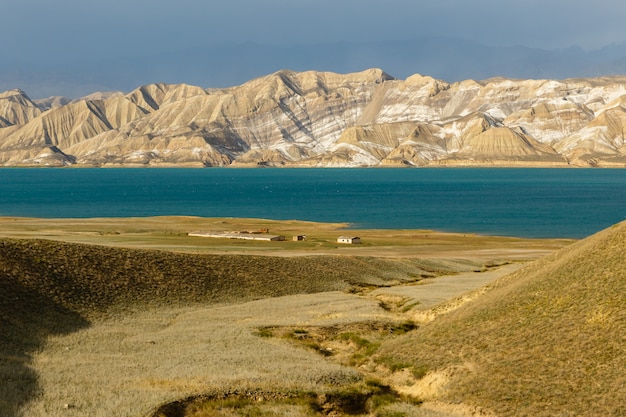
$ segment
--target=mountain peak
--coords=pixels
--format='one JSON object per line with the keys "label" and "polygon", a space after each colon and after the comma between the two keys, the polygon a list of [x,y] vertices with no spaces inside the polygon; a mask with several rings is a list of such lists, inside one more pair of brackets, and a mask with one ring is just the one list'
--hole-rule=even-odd
{"label": "mountain peak", "polygon": [[625,110],[626,90],[623,77],[605,77],[598,79],[542,80],[519,80],[500,78],[478,81],[469,80],[452,84],[419,73],[400,81],[378,68],[344,74],[330,72],[281,70],[234,87],[208,90],[194,85],[157,83],[144,85],[128,93],[95,93],[80,100],[83,105],[58,102],[55,108],[44,113],[20,90],[11,90],[0,95],[0,141],[0,165],[60,164],[59,160],[31,156],[50,154],[43,151],[51,142],[68,158],[62,162],[83,165],[186,165],[201,166],[255,164],[282,166],[475,165],[538,166],[626,166]]}

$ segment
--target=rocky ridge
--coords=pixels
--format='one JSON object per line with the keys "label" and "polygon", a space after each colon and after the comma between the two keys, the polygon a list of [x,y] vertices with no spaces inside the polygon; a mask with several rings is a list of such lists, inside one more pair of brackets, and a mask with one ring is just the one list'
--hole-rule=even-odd
{"label": "rocky ridge", "polygon": [[33,101],[21,89],[0,93],[0,166],[301,166],[324,167],[387,166],[573,166],[626,167],[626,77],[556,80],[525,80],[495,79],[449,83],[418,74],[399,81],[377,68],[358,73],[346,74],[281,71],[231,88],[209,89],[188,85],[150,84],[127,93],[98,93],[73,101],[56,98]]}

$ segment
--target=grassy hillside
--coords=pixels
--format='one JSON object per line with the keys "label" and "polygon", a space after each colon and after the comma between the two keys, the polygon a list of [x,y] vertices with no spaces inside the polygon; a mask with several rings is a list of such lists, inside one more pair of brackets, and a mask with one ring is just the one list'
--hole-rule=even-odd
{"label": "grassy hillside", "polygon": [[[246,255],[196,255],[147,250],[125,249],[37,240],[0,240],[0,279],[46,296],[60,305],[88,316],[114,308],[136,308],[146,305],[241,301],[299,293],[308,293],[333,290],[344,290],[354,285],[382,285],[404,281],[413,281],[422,277],[478,267],[470,262],[444,266],[425,260],[400,260],[345,256],[277,257]],[[12,311],[2,311],[13,316]]]}
{"label": "grassy hillside", "polygon": [[[416,415],[414,405],[402,401],[377,382],[363,377],[361,370],[347,368],[341,361],[329,361],[311,348],[302,349],[278,338],[259,337],[259,328],[292,328],[313,335],[316,328],[345,332],[409,319],[417,302],[403,303],[415,296],[408,284],[445,274],[488,270],[487,266],[533,259],[569,243],[561,240],[540,241],[409,231],[366,231],[364,244],[346,247],[335,245],[336,225],[327,225],[329,230],[305,223],[270,225],[285,236],[304,231],[311,237],[307,242],[278,242],[274,246],[188,237],[184,231],[200,222],[204,228],[222,227],[235,230],[261,227],[256,224],[232,225],[230,220],[181,219],[180,225],[169,218],[144,220],[104,221],[74,221],[5,219],[2,225],[6,239],[0,238],[0,394],[0,415],[10,417],[34,416],[135,415],[190,396],[223,395],[245,389],[255,394],[241,396],[246,402],[262,391],[266,397],[285,396],[299,412],[290,415],[308,415],[317,407],[335,407],[336,413],[358,396],[360,411],[376,408],[379,401],[391,401],[388,415]],[[365,331],[353,340],[387,338],[387,331],[371,336]],[[411,347],[399,346],[399,362],[404,356],[415,357]],[[382,298],[374,288],[383,286],[389,294]],[[273,414],[272,407],[288,407],[270,402],[264,405]],[[389,359],[375,363],[396,363],[394,351]],[[291,414],[287,408],[276,414]],[[196,415],[212,415],[210,410]]]}
{"label": "grassy hillside", "polygon": [[412,365],[413,369],[427,370],[426,376],[413,387],[413,393],[423,398],[483,407],[501,416],[626,416],[626,267],[626,221],[562,250],[496,282],[487,293],[473,302],[403,337],[384,344],[378,353],[382,357],[389,356]]}
{"label": "grassy hillside", "polygon": [[381,285],[418,280],[425,276],[431,276],[463,270],[473,270],[480,266],[470,262],[444,263],[415,259],[383,259],[347,256],[320,256],[280,257],[245,255],[196,255],[160,251],[116,248],[41,240],[7,240],[0,240],[0,378],[0,416],[16,416],[19,406],[38,395],[40,387],[38,376],[30,366],[32,354],[41,350],[49,336],[67,334],[86,328],[99,321],[148,310],[232,302],[335,290],[348,290],[362,286]]}

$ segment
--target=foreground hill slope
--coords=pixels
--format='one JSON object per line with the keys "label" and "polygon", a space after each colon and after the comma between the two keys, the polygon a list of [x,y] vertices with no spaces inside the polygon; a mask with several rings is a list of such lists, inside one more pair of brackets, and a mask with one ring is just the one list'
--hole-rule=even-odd
{"label": "foreground hill slope", "polygon": [[0,415],[10,417],[21,415],[19,409],[41,394],[40,377],[32,366],[32,356],[43,349],[51,336],[70,334],[110,319],[119,319],[146,311],[163,311],[174,308],[237,302],[294,294],[308,294],[371,285],[385,285],[391,282],[413,281],[424,275],[432,276],[464,268],[473,269],[478,265],[441,263],[440,269],[432,262],[418,260],[386,259],[346,256],[316,256],[280,257],[245,255],[196,255],[150,250],[128,249],[40,240],[6,240],[0,240],[0,378]]}
{"label": "foreground hill slope", "polygon": [[428,371],[425,377],[413,387],[413,394],[425,399],[482,407],[499,416],[626,416],[626,338],[626,264],[624,256],[626,249],[626,221],[562,250],[498,281],[480,298],[436,320],[399,340],[391,341],[381,349],[381,355],[391,355]]}
{"label": "foreground hill slope", "polygon": [[374,166],[480,165],[533,166],[626,166],[626,77],[557,80],[521,80],[495,79],[449,83],[417,74],[401,81],[376,68],[358,73],[344,74],[310,71],[304,72],[280,71],[231,88],[209,89],[187,85],[154,84],[143,86],[129,93],[94,94],[75,101],[48,100],[52,105],[37,104],[19,89],[0,94],[0,166],[57,166],[72,165],[95,166]]}
{"label": "foreground hill slope", "polygon": [[[477,264],[467,263],[437,265],[423,260],[400,260],[350,256],[308,256],[276,257],[256,255],[199,255],[151,250],[128,249],[40,240],[20,240],[0,239],[0,276],[2,300],[0,318],[10,321],[16,318],[10,296],[5,295],[9,288],[13,293],[24,292],[37,294],[36,300],[46,298],[61,309],[71,311],[87,319],[96,319],[113,311],[128,312],[143,308],[164,305],[187,305],[197,303],[241,302],[248,300],[286,295],[348,289],[359,285],[385,285],[391,282],[412,281],[423,274],[432,275],[459,270],[476,268]],[[21,305],[36,310],[39,304],[20,297]]]}

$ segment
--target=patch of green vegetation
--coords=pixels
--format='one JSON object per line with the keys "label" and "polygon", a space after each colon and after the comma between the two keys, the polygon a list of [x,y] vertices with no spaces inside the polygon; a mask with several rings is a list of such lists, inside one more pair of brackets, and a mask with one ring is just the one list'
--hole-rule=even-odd
{"label": "patch of green vegetation", "polygon": [[372,342],[356,333],[352,332],[344,332],[337,335],[336,339],[343,341],[348,341],[354,344],[357,349],[357,353],[354,354],[353,357],[355,363],[362,363],[366,359],[373,355],[379,347],[380,343],[376,342]]}
{"label": "patch of green vegetation", "polygon": [[411,362],[398,360],[395,356],[387,355],[382,356],[378,356],[373,360],[377,363],[383,365],[389,369],[393,373],[407,368],[411,368],[413,364]]}
{"label": "patch of green vegetation", "polygon": [[[317,415],[313,409],[311,399],[307,394],[300,395],[302,396],[272,400],[254,399],[240,396],[221,399],[216,399],[197,403],[188,407],[184,414],[185,417],[215,417],[222,416],[245,417],[271,417],[282,414],[304,417],[311,417]],[[163,415],[163,417],[175,417],[173,416]]]}
{"label": "patch of green vegetation", "polygon": [[413,376],[418,380],[423,378],[428,373],[429,369],[430,368],[426,365],[415,365],[411,366],[410,370]]}
{"label": "patch of green vegetation", "polygon": [[283,334],[283,338],[291,339],[297,341],[300,345],[313,350],[319,354],[323,356],[332,356],[333,354],[332,350],[324,347],[317,341],[315,336],[311,334],[307,329],[296,328]]}
{"label": "patch of green vegetation", "polygon": [[331,415],[339,417],[353,415],[370,415],[374,416],[393,415],[393,409],[389,406],[407,404],[405,400],[389,387],[376,380],[369,379],[366,383],[360,382],[332,390],[315,392],[263,393],[232,394],[216,395],[209,398],[191,398],[187,400],[162,406],[150,417],[210,417],[217,416],[260,417],[280,415],[288,415],[298,417],[307,417],[323,415]]}
{"label": "patch of green vegetation", "polygon": [[379,394],[373,395],[368,399],[368,408],[375,410],[387,405],[398,402],[398,396],[394,394],[390,393],[383,393]]}
{"label": "patch of green vegetation", "polygon": [[395,335],[401,335],[413,330],[415,330],[418,326],[413,322],[409,320],[396,324],[392,325],[390,329],[390,332]]}
{"label": "patch of green vegetation", "polygon": [[314,341],[308,340],[310,341],[305,341],[303,344],[304,346],[311,349],[315,351],[319,354],[323,356],[332,356],[333,354],[332,350],[326,348],[322,346],[318,343]]}
{"label": "patch of green vegetation", "polygon": [[340,415],[371,414],[378,415],[377,410],[385,406],[402,401],[398,394],[389,387],[380,383],[372,383],[368,383],[355,385],[323,394],[324,401],[321,407],[318,406],[316,411],[320,411],[324,414],[329,414],[334,411]]}
{"label": "patch of green vegetation", "polygon": [[275,337],[273,332],[272,329],[268,328],[260,328],[256,330],[255,334],[260,337],[267,338]]}
{"label": "patch of green vegetation", "polygon": [[420,303],[419,301],[418,301],[414,301],[416,302],[408,303],[402,306],[400,310],[402,313],[406,313],[415,307],[421,304]]}
{"label": "patch of green vegetation", "polygon": [[409,415],[407,413],[399,411],[383,411],[378,413],[377,412],[377,417],[409,417]]}

